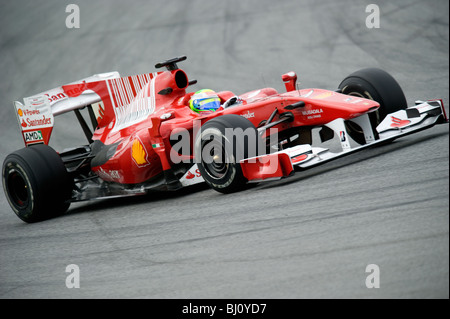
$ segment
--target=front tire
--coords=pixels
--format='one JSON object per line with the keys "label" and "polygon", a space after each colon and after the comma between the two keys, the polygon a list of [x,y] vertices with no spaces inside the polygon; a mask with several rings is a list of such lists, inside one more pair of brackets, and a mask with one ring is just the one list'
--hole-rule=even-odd
{"label": "front tire", "polygon": [[262,141],[254,125],[248,120],[238,115],[229,114],[221,116],[210,120],[202,126],[201,130],[197,136],[195,143],[195,154],[199,169],[202,176],[208,185],[215,190],[222,193],[231,193],[243,190],[249,187],[248,181],[244,176],[241,167],[239,163],[242,159],[256,156],[261,153],[264,148]]}
{"label": "front tire", "polygon": [[7,199],[11,207],[18,217],[24,221],[30,223],[44,220],[55,216],[64,212],[69,208],[70,202],[70,198],[73,187],[73,181],[67,171],[59,155],[50,147],[44,144],[40,144],[15,151],[7,156],[3,164],[3,185]]}
{"label": "front tire", "polygon": [[376,68],[366,68],[353,73],[344,79],[338,87],[343,94],[374,100],[380,104],[380,108],[375,112],[376,118],[374,120],[376,126],[389,114],[407,108],[407,103],[403,91],[398,83],[390,74],[383,70]]}

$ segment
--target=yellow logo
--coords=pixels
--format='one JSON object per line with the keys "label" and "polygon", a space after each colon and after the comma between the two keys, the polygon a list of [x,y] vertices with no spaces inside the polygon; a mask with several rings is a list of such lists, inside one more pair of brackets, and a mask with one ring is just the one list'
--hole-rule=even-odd
{"label": "yellow logo", "polygon": [[333,92],[326,92],[322,93],[316,96],[314,96],[311,98],[318,99],[324,99],[329,97],[333,95]]}
{"label": "yellow logo", "polygon": [[144,146],[141,141],[137,138],[133,141],[132,148],[132,157],[138,167],[142,167],[146,166],[150,164],[148,161],[148,154]]}
{"label": "yellow logo", "polygon": [[18,114],[21,118],[23,115],[23,111],[20,109],[18,109]]}

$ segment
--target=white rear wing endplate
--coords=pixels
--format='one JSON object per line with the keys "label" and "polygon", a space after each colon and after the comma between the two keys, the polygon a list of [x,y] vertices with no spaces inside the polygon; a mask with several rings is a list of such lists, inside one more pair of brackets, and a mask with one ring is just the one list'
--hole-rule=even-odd
{"label": "white rear wing endplate", "polygon": [[54,117],[101,101],[100,95],[91,90],[83,88],[88,83],[120,78],[119,72],[110,72],[95,75],[49,90],[40,93],[32,96],[24,98],[24,103],[17,101],[14,102],[15,110],[24,141],[26,146],[33,144],[41,143],[48,144],[54,123]]}

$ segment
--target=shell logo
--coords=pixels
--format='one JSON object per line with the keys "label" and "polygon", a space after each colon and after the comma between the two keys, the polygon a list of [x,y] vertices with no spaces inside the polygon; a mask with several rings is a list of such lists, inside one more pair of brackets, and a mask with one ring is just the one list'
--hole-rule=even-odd
{"label": "shell logo", "polygon": [[133,140],[131,152],[132,158],[138,167],[144,167],[150,164],[148,161],[148,153],[143,144],[140,140],[141,139],[137,138]]}

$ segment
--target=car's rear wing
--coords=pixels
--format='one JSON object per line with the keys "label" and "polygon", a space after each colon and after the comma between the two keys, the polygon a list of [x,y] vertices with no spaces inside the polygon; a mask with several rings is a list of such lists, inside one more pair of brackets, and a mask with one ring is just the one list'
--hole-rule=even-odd
{"label": "car's rear wing", "polygon": [[[88,140],[92,142],[93,133],[80,112],[80,109],[87,107],[92,124],[94,130],[109,125],[114,121],[114,129],[119,130],[144,119],[155,110],[155,80],[162,72],[149,73],[124,77],[120,77],[119,72],[111,72],[92,76],[24,99],[24,104],[18,101],[14,103],[19,124],[21,128],[26,147],[31,144],[42,143],[48,144],[53,125],[53,117],[73,110]],[[166,78],[162,85],[176,85],[175,76],[177,72],[173,71]],[[196,82],[192,81],[189,85]]]}
{"label": "car's rear wing", "polygon": [[[110,72],[95,75],[40,93],[30,97],[24,98],[24,103],[17,101],[14,102],[17,117],[22,133],[25,144],[27,146],[38,143],[43,143],[48,144],[54,123],[54,117],[65,113],[83,108],[102,101],[101,96],[88,87],[92,84],[112,79],[117,79],[121,77],[118,72]],[[90,112],[94,112],[91,108]]]}
{"label": "car's rear wing", "polygon": [[[116,72],[112,72],[95,75],[24,99],[24,104],[18,101],[14,103],[19,124],[21,128],[24,140],[26,146],[38,143],[48,144],[54,121],[53,117],[70,111],[74,112],[88,140],[90,144],[94,134],[80,112],[81,108],[87,108],[94,130],[113,124],[113,130],[117,131],[130,126],[145,119],[154,111],[156,106],[155,92],[156,77],[166,72],[158,72],[122,77]],[[183,91],[187,85],[195,84],[196,80],[188,82],[184,72],[173,69],[161,80],[159,87],[169,88],[173,87]],[[162,89],[161,95],[167,94]],[[185,79],[179,83],[180,79]]]}

